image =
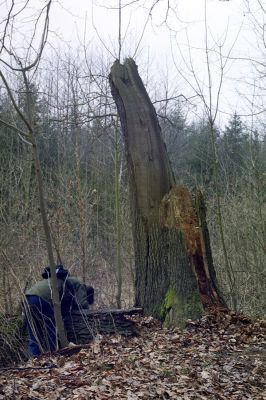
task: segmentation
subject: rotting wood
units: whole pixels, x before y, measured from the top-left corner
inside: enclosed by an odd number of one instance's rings
[[[162,200],[160,212],[160,217],[162,225],[169,228],[175,228],[179,230],[183,233],[187,251],[190,258],[193,270],[196,277],[202,304],[205,310],[210,310],[214,308],[225,309],[226,305],[218,291],[215,272],[212,257],[208,230],[207,226],[205,206],[201,192],[197,190],[196,197],[196,205],[194,205],[190,192],[185,186],[174,186],[168,194]]]
[[[98,310],[93,311],[87,310],[75,311],[65,318],[64,322],[68,340],[76,344],[83,344],[87,343],[91,340],[98,334],[111,334],[118,333],[125,336],[130,336],[138,334],[137,333],[135,322],[125,317],[130,315],[139,314],[143,312],[142,308],[133,308],[125,310],[118,310],[114,309]]]

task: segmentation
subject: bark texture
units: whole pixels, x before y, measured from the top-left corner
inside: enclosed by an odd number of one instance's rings
[[[125,144],[129,172],[135,259],[136,280],[135,284],[136,294],[136,306],[144,306],[144,311],[157,317],[168,318],[170,324],[173,320],[178,324],[182,325],[185,319],[198,317],[202,310],[197,288],[196,279],[191,268],[190,261],[181,232],[175,226],[169,228],[160,223],[159,212],[162,199],[170,191],[174,184],[174,179],[154,107],[151,102],[139,75],[135,62],[131,59],[127,59],[123,65],[116,61],[111,68],[110,79],[111,92],[118,108]]]

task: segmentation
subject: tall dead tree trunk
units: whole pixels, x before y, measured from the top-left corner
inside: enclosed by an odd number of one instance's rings
[[[123,65],[117,61],[113,64],[109,78],[112,94],[118,108],[125,144],[130,180],[131,203],[136,275],[135,285],[136,295],[136,306],[142,306],[145,312],[157,317],[170,318],[170,322],[181,324],[188,318],[198,317],[202,311],[202,297],[197,285],[199,281],[195,267],[191,268],[193,264],[193,258],[184,239],[185,233],[183,226],[177,223],[174,215],[170,216],[174,219],[171,224],[165,222],[168,218],[163,201],[164,197],[171,194],[170,190],[176,186],[155,110],[151,102],[139,75],[135,62],[131,59],[127,59]]]

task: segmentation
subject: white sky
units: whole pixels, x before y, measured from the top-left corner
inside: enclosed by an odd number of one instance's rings
[[[204,51],[205,45],[205,27],[204,0],[169,0],[174,9],[167,14],[167,8],[168,0],[160,0],[148,16],[152,5],[157,0],[121,0],[123,6],[132,2],[132,4],[122,9],[122,47],[121,58],[134,55],[144,82],[148,74],[157,86],[168,86],[170,95],[177,95],[181,93],[187,96],[193,95],[193,87],[199,86],[206,94],[207,74],[206,56]],[[50,32],[49,40],[53,47],[71,47],[74,51],[82,43],[88,44],[92,51],[99,52],[112,60],[118,56],[118,8],[119,0],[61,0],[52,3],[50,18]],[[213,88],[212,98],[216,98],[218,81],[220,73],[219,60],[217,52],[222,43],[223,62],[230,51],[230,57],[246,57],[258,55],[257,40],[250,23],[250,15],[247,11],[247,0],[232,0],[228,1],[206,0],[207,8],[208,48],[212,50],[209,54]],[[248,114],[245,96],[252,93],[252,89],[244,84],[247,79],[252,77],[251,63],[229,60],[225,69],[225,76],[221,94],[220,109],[223,116],[227,113],[232,113],[236,110],[240,113]],[[41,0],[30,0],[37,7],[45,2]],[[190,71],[193,67],[198,80],[197,84]],[[251,0],[252,7],[256,10],[256,0]],[[4,11],[0,3],[1,17]],[[167,15],[167,26],[163,23]],[[265,4],[266,0],[260,0]]]
[[[203,91],[207,81],[206,57],[204,52],[205,42],[205,0],[171,0],[174,10],[168,13],[167,26],[163,23],[166,17],[168,0],[162,0],[155,6],[152,12],[152,17],[148,18],[151,5],[156,1],[146,0],[140,0],[130,6],[123,8],[122,13],[122,34],[123,40],[122,57],[134,56],[141,70],[146,71],[149,62],[149,74],[156,80],[161,81],[167,77],[171,95],[184,94],[188,96],[193,94],[193,90],[188,83],[181,78],[180,71],[194,87],[196,83],[188,70],[191,69],[190,59]],[[111,58],[118,56],[118,0],[65,0],[60,4],[55,5],[52,14],[52,25],[64,40],[69,41],[75,48],[79,40],[89,42],[95,47],[101,47],[103,53],[109,54]],[[210,53],[210,59],[213,87],[213,98],[216,99],[218,80],[220,72],[217,55],[218,46],[223,43],[222,52],[225,58],[232,47],[230,57],[248,57],[257,53],[256,46],[256,37],[253,33],[245,0],[220,1],[216,0],[207,0],[208,46],[215,51]],[[248,114],[245,95],[251,91],[243,84],[247,77],[252,77],[249,63],[234,61],[228,61],[223,85],[220,106],[221,111],[225,113],[232,113],[236,110],[240,113]],[[122,0],[122,5],[128,4],[131,0]],[[143,36],[142,35],[146,23],[147,23]]]

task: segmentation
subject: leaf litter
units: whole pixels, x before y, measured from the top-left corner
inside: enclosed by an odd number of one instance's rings
[[[77,346],[33,359],[15,369],[0,370],[0,400],[28,400],[47,399],[52,400],[93,399],[97,400],[118,399],[134,400],[143,399],[171,399],[182,400],[199,399],[222,400],[266,400],[266,321],[250,319],[232,312],[209,314],[197,321],[188,321],[185,329],[164,329],[159,322],[149,317],[134,317],[139,333],[137,337],[124,337],[119,335],[97,336],[93,342],[84,346]]]

